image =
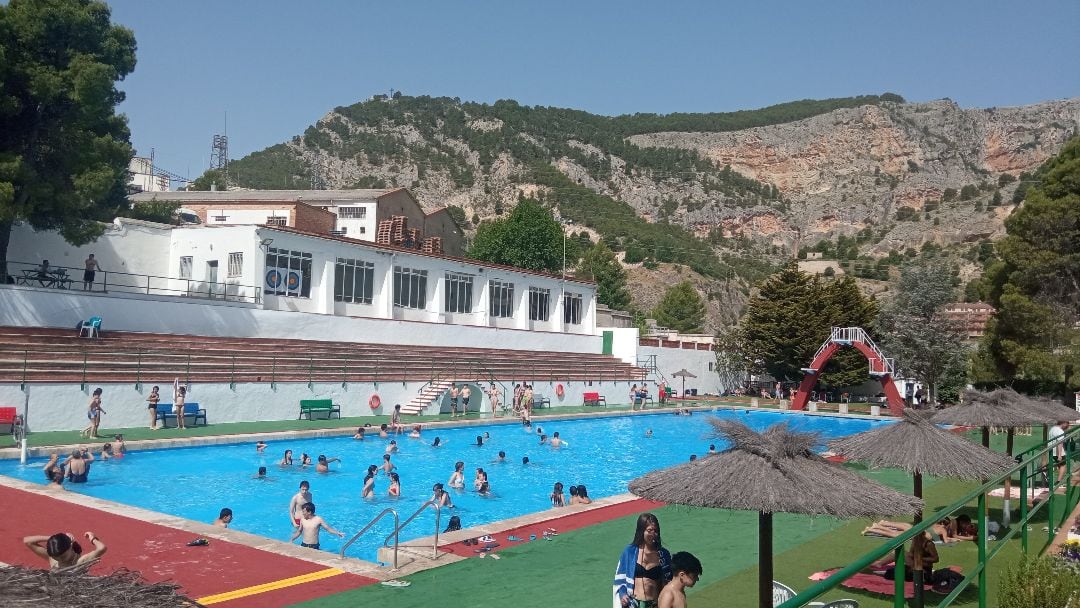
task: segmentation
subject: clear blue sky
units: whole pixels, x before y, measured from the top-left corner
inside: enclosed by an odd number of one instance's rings
[[[615,2],[563,1],[364,2],[348,0],[112,0],[113,20],[134,30],[138,43],[138,66],[120,86],[128,95],[120,110],[128,115],[137,152],[147,156],[154,147],[158,166],[180,174],[200,175],[208,163],[212,134],[224,131],[226,112],[232,159],[296,136],[335,106],[350,104],[390,90],[484,102],[510,98],[525,104],[569,107],[602,114],[752,109],[790,100],[895,92],[914,102],[950,97],[964,107],[1012,106],[1080,95],[1080,0],[1008,2],[995,0],[722,2],[634,1]]]

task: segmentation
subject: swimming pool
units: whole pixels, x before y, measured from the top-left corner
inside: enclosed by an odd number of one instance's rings
[[[530,433],[517,423],[425,430],[420,440],[397,435],[400,451],[392,457],[402,483],[402,497],[388,497],[388,477],[378,474],[373,499],[359,497],[367,465],[380,464],[388,441],[375,435],[359,442],[348,437],[272,441],[261,456],[252,443],[131,452],[126,458],[94,463],[87,484],[65,484],[68,490],[193,520],[213,522],[222,506],[234,510],[231,528],[286,541],[294,531],[286,509],[301,480],[309,480],[318,515],[349,538],[384,508],[395,508],[403,520],[431,497],[434,482],[446,483],[457,460],[465,462],[465,490],[449,490],[456,508],[442,512],[443,527],[450,515],[458,515],[466,528],[549,509],[553,484],[586,485],[592,498],[625,493],[628,481],[649,471],[687,461],[691,454],[706,455],[710,442],[725,447],[711,439],[708,417],[736,418],[759,430],[781,421],[790,421],[796,430],[820,432],[825,439],[853,434],[891,422],[885,421],[740,410],[722,410],[677,417],[670,413],[590,419],[539,421]],[[378,547],[392,528],[392,518],[386,518],[349,548],[348,555],[374,561]],[[277,465],[285,449],[292,449],[297,463],[301,453],[341,458],[328,473]],[[42,458],[22,465],[15,461],[0,461],[0,474],[43,484]],[[427,511],[402,532],[402,541],[432,534],[435,513]],[[487,470],[492,491],[490,498],[477,495],[472,484],[477,466]],[[569,445],[558,449],[538,444],[537,425],[549,436],[556,430]],[[344,541],[323,532],[322,549],[337,553]],[[486,432],[492,437],[481,447],[475,447],[475,437]],[[260,465],[268,468],[268,479],[253,478]],[[430,444],[437,435],[445,445],[434,449]],[[500,449],[507,454],[505,462],[496,462]],[[528,456],[531,463],[523,466],[521,457]]]

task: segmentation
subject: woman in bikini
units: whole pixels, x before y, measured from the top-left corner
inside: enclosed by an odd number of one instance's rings
[[[658,519],[652,513],[644,513],[638,517],[636,532],[633,541],[623,552],[619,561],[613,586],[613,608],[656,608],[661,588],[672,579],[671,554],[662,546]]]
[[[151,391],[147,399],[148,405],[148,410],[150,418],[150,424],[149,428],[152,430],[157,430],[157,406],[160,400],[159,386],[153,386]]]
[[[388,491],[389,495],[393,497],[400,497],[400,481],[399,474],[395,472],[392,472],[389,474],[391,482]]]
[[[292,449],[288,449],[284,451],[284,455],[280,463],[279,462],[280,466],[289,466],[293,465]]]
[[[448,480],[446,486],[454,488],[464,488],[464,477],[463,473],[464,467],[464,462],[458,460],[455,464],[455,469]]]
[[[186,429],[184,411],[186,391],[186,387],[179,387],[174,396],[174,409],[177,420],[177,429]]]

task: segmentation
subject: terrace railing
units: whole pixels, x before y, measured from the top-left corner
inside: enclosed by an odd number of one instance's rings
[[[1077,456],[1072,446],[1080,435],[1080,428],[1074,428],[1064,436],[1066,451],[1066,470],[1061,480],[1055,479],[1056,467],[1051,463],[1047,468],[1042,461],[1055,447],[1044,443],[1022,453],[1020,460],[1009,472],[990,480],[952,504],[929,516],[906,532],[861,557],[832,575],[779,605],[778,608],[798,608],[840,585],[844,581],[891,552],[895,560],[895,572],[904,572],[904,545],[912,538],[973,501],[977,501],[977,511],[980,515],[976,539],[978,562],[973,571],[966,573],[963,581],[937,604],[938,608],[950,607],[958,596],[973,583],[977,584],[978,607],[985,608],[987,604],[987,566],[1006,546],[1005,542],[1019,534],[1024,553],[1031,550],[1028,527],[1033,517],[1045,509],[1048,523],[1046,541],[1033,546],[1039,554],[1052,543],[1057,530],[1080,500],[1080,487],[1071,485],[1073,460]],[[992,549],[988,547],[988,535],[986,523],[986,498],[989,491],[995,488],[1007,478],[1016,474],[1020,475],[1020,520],[1012,524]],[[1035,478],[1045,472],[1049,483],[1049,497],[1029,509],[1027,505],[1028,489]],[[906,602],[904,592],[905,576],[895,576],[894,608],[903,608]],[[1059,487],[1065,490],[1061,496],[1056,493]]]
[[[261,286],[241,284],[237,282],[200,281],[188,278],[151,275],[102,270],[96,272],[95,280],[89,284],[87,291],[111,293],[131,293],[194,298],[258,304],[262,302]],[[16,284],[59,289],[80,289],[87,286],[82,282],[84,267],[50,266],[48,273],[39,273],[40,263],[8,261],[9,275]]]

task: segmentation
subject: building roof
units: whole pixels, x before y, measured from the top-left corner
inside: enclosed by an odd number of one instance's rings
[[[395,252],[401,252],[424,257],[447,260],[481,267],[508,271],[554,279],[562,279],[568,282],[591,286],[596,286],[595,282],[552,274],[544,272],[525,269],[467,258],[430,253],[425,253],[415,249],[383,244],[341,236],[311,232],[288,227],[258,225],[258,229],[317,238],[351,244],[361,245],[369,248]],[[184,226],[181,228],[212,228],[225,226],[205,225]]]
[[[992,306],[983,302],[959,302],[955,303],[949,303],[945,305],[946,312],[973,312],[977,311],[996,312],[996,309]]]
[[[268,202],[266,201],[291,202],[336,201],[348,200],[355,201],[365,201],[374,200],[405,188],[386,189],[315,190],[241,190],[145,192],[129,195],[129,201],[136,202],[167,201],[186,202],[204,202],[208,203],[238,201]]]

